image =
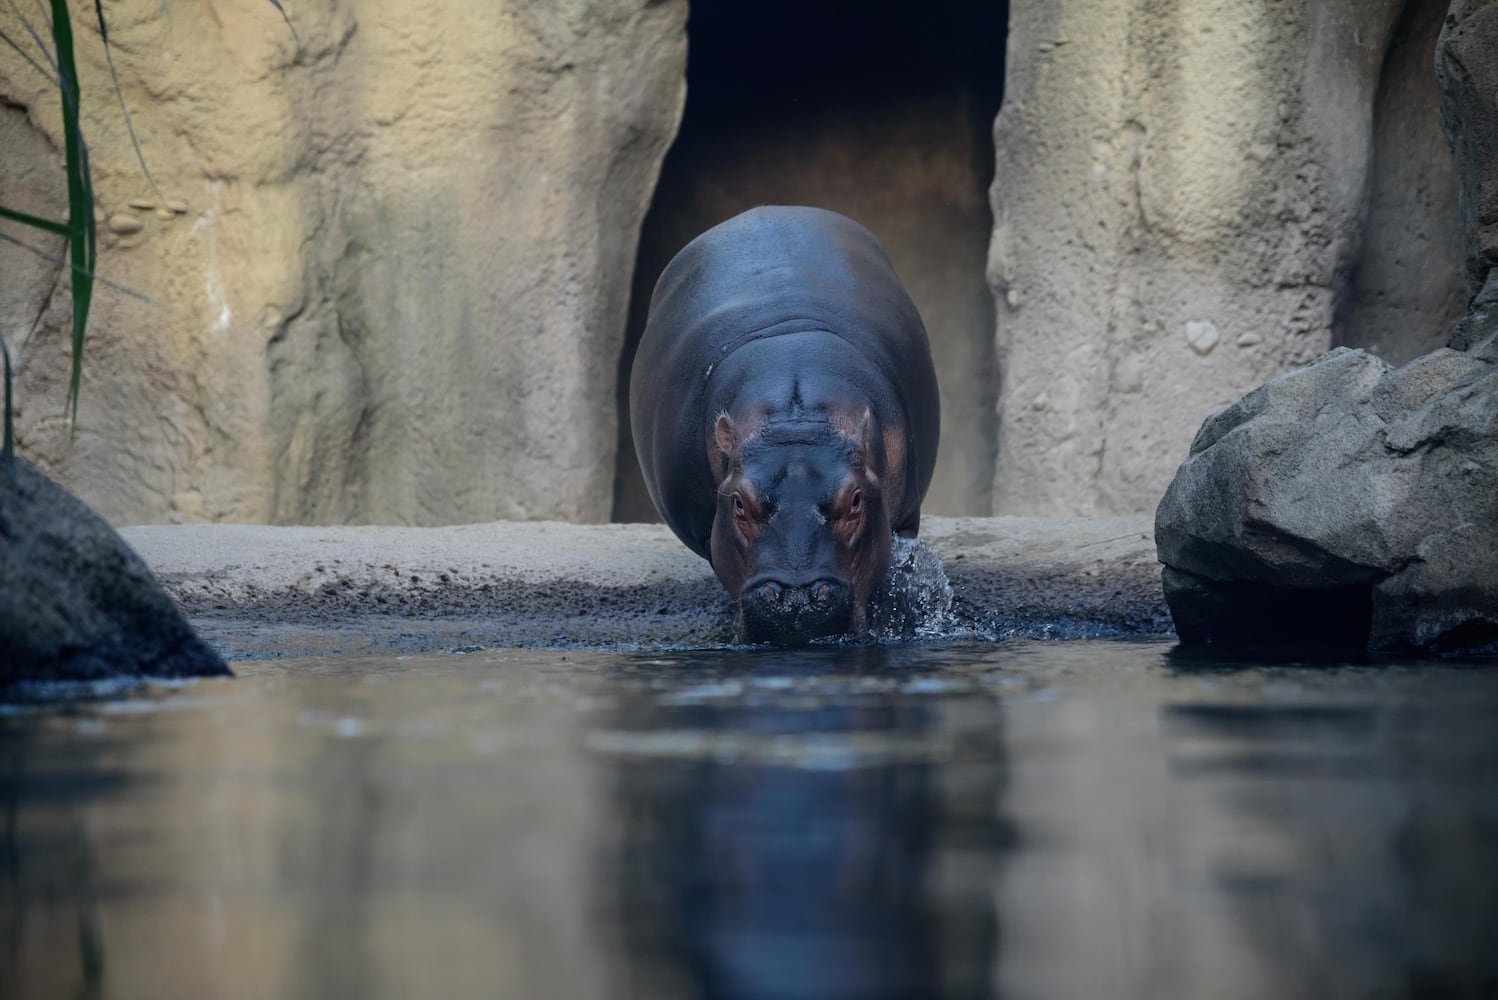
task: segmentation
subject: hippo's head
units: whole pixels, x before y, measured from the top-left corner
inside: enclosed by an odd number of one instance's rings
[[[773,421],[744,432],[724,413],[714,427],[721,472],[711,540],[712,565],[723,584],[739,605],[739,641],[798,644],[822,637],[866,632],[868,600],[887,570],[892,540],[890,520],[871,445],[876,439],[868,413],[852,428],[825,419]]]

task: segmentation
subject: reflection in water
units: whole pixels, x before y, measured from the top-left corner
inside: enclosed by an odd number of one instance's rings
[[[0,902],[0,928],[0,970],[17,966],[32,941],[53,936],[66,938],[72,945],[56,956],[57,968],[36,968],[34,980],[48,993],[85,998],[99,997],[105,969],[103,943],[97,912],[98,887],[94,872],[94,850],[85,832],[78,802],[119,788],[124,776],[106,764],[110,745],[36,745],[0,725],[0,856]],[[24,805],[47,802],[53,820],[43,825],[22,824]],[[22,996],[8,987],[7,976],[0,974],[0,996]]]
[[[987,995],[997,939],[990,889],[999,859],[998,795],[1002,770],[996,713],[985,713],[964,759],[943,759],[953,723],[937,704],[900,702],[885,695],[833,705],[774,697],[715,704],[629,705],[613,720],[634,732],[707,734],[748,733],[765,742],[799,743],[804,753],[773,764],[754,760],[754,744],[734,743],[750,760],[699,753],[685,757],[653,741],[654,754],[620,755],[612,768],[612,793],[621,826],[605,844],[599,882],[617,888],[611,922],[632,965],[637,995],[659,995],[660,982],[674,983],[677,992],[709,998],[856,998]],[[878,676],[883,649],[768,657],[744,653],[728,662],[725,673],[751,692],[757,679],[784,683],[798,668]],[[825,747],[847,736],[872,749],[885,742],[905,749],[910,759],[828,757]]]
[[[1060,698],[1007,714],[1011,773],[1006,806],[1023,844],[1001,880],[1000,913],[1008,932],[999,988],[1014,996],[1406,997],[1498,995],[1498,720],[1498,674],[1430,667],[1415,670],[1284,670],[1186,674],[1139,697]]]
[[[1181,750],[1171,758],[1172,774],[1184,785],[1228,797],[1241,826],[1275,847],[1252,854],[1223,851],[1211,874],[1222,893],[1234,899],[1237,918],[1260,959],[1296,973],[1295,985],[1314,996],[1498,996],[1498,752],[1495,705],[1442,704],[1439,708],[1373,704],[1359,695],[1356,702],[1318,705],[1173,705],[1162,708],[1164,730]],[[1338,964],[1324,961],[1327,951],[1349,959]]]
[[[377,957],[369,953],[374,937],[373,921],[382,874],[376,870],[378,841],[395,825],[384,813],[385,792],[381,782],[389,772],[384,756],[387,740],[379,737],[331,741],[320,756],[316,772],[308,775],[321,816],[305,838],[281,838],[278,865],[290,884],[317,886],[307,901],[307,917],[322,932],[299,935],[292,963],[308,995],[364,997],[378,994],[369,978]]]
[[[1444,667],[1175,669],[1162,644],[1091,642],[649,654],[487,651],[479,654],[244,665],[241,677],[43,710],[0,708],[0,997],[905,997],[1498,997],[1498,670]]]

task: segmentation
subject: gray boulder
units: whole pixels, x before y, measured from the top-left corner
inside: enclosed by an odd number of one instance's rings
[[[1467,649],[1498,641],[1498,334],[1489,321],[1483,338],[1466,351],[1440,349],[1395,370],[1363,350],[1338,349],[1266,384],[1207,418],[1156,513],[1156,540],[1166,598],[1184,643],[1310,641],[1363,645],[1370,651]]]
[[[1474,297],[1445,347],[1395,369],[1363,351],[1339,349],[1267,383],[1206,419],[1156,512],[1156,541],[1165,595],[1182,641],[1196,643],[1321,642],[1384,651],[1498,650],[1498,101],[1498,1],[1455,0],[1445,21],[1435,52],[1442,125],[1454,155],[1467,240],[1466,271]]]
[[[102,518],[23,459],[0,461],[0,690],[21,681],[86,680],[140,676],[173,677],[229,675],[222,658],[201,642],[142,560]]]

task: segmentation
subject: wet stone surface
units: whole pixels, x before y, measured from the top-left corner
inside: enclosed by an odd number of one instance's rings
[[[752,997],[1063,996],[1174,997],[1485,996],[1498,982],[1498,663],[1265,666],[1183,659],[1169,640],[878,644],[853,647],[618,651],[475,649],[471,652],[236,662],[237,679],[73,691],[77,701],[0,708],[0,810],[6,817],[0,873],[0,996],[343,996]]]
[[[497,523],[441,528],[339,527],[153,526],[122,529],[206,641],[226,657],[237,659],[376,652],[412,653],[469,647],[631,649],[724,647],[734,637],[734,609],[706,562],[692,554],[661,525]],[[923,518],[920,542],[898,540],[894,594],[872,618],[878,636],[962,639],[1065,638],[1171,634],[1149,518],[934,518]]]

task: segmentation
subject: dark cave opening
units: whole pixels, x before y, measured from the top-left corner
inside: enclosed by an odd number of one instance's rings
[[[985,515],[990,512],[994,463],[996,370],[993,303],[984,277],[992,224],[987,195],[994,164],[992,125],[1002,98],[1008,3],[938,0],[916,7],[887,0],[762,0],[754,3],[705,0],[692,5],[688,26],[687,102],[678,135],[665,161],[641,234],[617,386],[619,434],[613,505],[614,521],[658,521],[638,470],[628,420],[627,381],[656,278],[672,256],[698,233],[756,204],[808,204],[843,212],[870,228],[884,245],[923,316],[931,341],[942,393],[942,445],[936,473],[924,510],[936,514]]]

